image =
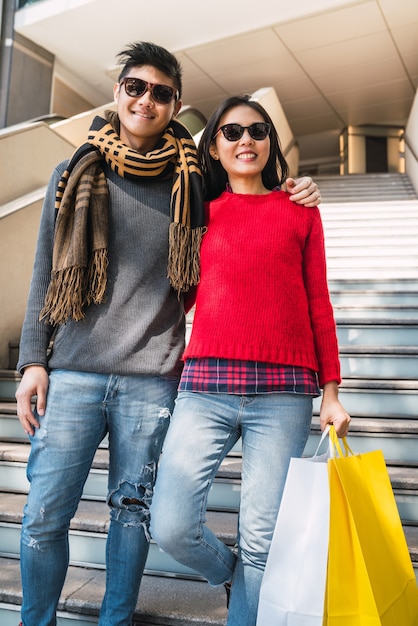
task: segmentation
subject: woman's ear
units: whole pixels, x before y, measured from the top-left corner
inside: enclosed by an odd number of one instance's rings
[[[217,153],[215,145],[213,143],[210,145],[209,152],[210,156],[215,160],[219,160],[219,157]]]

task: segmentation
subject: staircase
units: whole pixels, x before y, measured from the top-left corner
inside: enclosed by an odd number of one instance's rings
[[[410,191],[406,177],[402,177],[390,199],[387,191],[384,200],[377,198],[392,175],[361,177],[362,189],[358,190],[359,177],[353,190],[354,177],[334,177],[334,186],[324,179],[319,179],[323,202],[321,209],[326,237],[329,281],[337,322],[343,378],[340,398],[353,419],[348,442],[355,453],[381,448],[385,456],[413,562],[418,574],[418,198]],[[109,513],[105,504],[108,454],[105,440],[95,457],[78,511],[71,525],[70,538],[71,564],[59,607],[58,626],[90,626],[96,622],[104,587],[104,550]],[[19,537],[22,511],[28,486],[25,473],[29,446],[16,417],[14,395],[20,376],[11,368],[0,372],[0,625],[17,626],[21,596],[19,572]],[[212,589],[192,571],[179,565],[152,543],[135,616],[137,626],[224,626],[226,617],[224,589]],[[224,463],[210,494],[209,524],[222,539],[230,545],[234,543],[240,487],[240,450],[238,445]],[[305,451],[307,455],[313,454],[319,439],[319,401],[315,401],[315,414],[310,437]],[[406,186],[408,197],[402,197]]]
[[[322,203],[357,202],[363,202],[378,201],[385,202],[389,200],[397,201],[402,200],[413,200],[417,197],[416,192],[408,176],[404,174],[394,173],[381,173],[377,174],[352,174],[344,176],[315,176],[315,180],[321,189]]]

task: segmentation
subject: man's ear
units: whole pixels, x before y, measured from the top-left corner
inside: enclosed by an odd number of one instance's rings
[[[182,106],[182,102],[183,101],[179,100],[177,101],[176,101],[173,113],[173,118],[175,118],[178,114]]]
[[[113,87],[113,90],[114,102],[118,102],[120,90],[120,85],[119,83],[115,83]]]

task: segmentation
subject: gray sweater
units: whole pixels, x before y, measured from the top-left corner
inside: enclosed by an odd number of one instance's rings
[[[37,319],[42,308],[51,273],[55,210],[54,206],[56,186],[67,164],[63,162],[57,166],[50,181],[44,202],[27,310],[22,331],[18,367],[21,372],[28,364],[40,364],[48,368],[130,375],[148,374],[179,377],[184,346],[185,323],[183,301],[179,301],[167,278],[168,238],[170,211],[171,180],[131,182],[117,175],[106,165],[105,170],[110,192],[109,227],[109,254],[108,277],[105,304],[88,306],[85,319],[79,322],[69,321],[57,329],[52,352],[48,362],[47,350],[54,328]]]

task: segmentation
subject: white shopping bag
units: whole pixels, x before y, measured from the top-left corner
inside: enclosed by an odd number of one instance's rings
[[[330,455],[329,451],[325,454],[308,458],[291,458],[284,491],[261,587],[257,621],[257,626],[322,626],[326,582],[329,535],[329,515],[330,505],[327,461]],[[319,445],[321,444],[328,431],[325,431]]]

